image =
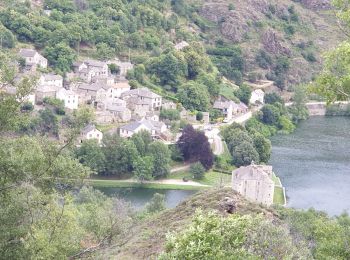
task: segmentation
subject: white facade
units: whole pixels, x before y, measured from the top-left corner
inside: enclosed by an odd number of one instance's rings
[[[264,102],[264,95],[265,95],[264,91],[260,89],[257,89],[253,91],[251,95],[250,102],[252,104],[263,104]]]
[[[273,204],[274,190],[275,187],[274,182],[272,179],[273,172],[272,171],[272,166],[260,165],[255,165],[253,164],[248,166],[242,167],[233,171],[232,174],[232,186],[235,191],[239,193],[247,199],[253,202],[263,204],[269,206]]]
[[[40,77],[39,82],[40,85],[55,86],[59,88],[62,88],[63,86],[63,80],[62,76],[58,75],[49,74],[45,74]]]
[[[48,63],[46,58],[45,58],[36,51],[32,49],[21,49],[19,53],[20,56],[25,59],[26,65],[31,67],[33,66],[37,67],[38,66],[42,68],[47,68]]]
[[[56,98],[61,100],[65,102],[64,103],[65,107],[72,110],[77,109],[78,109],[79,101],[79,96],[74,91],[70,90],[66,90],[65,88],[62,88],[58,90],[56,94]]]
[[[79,143],[83,143],[85,139],[86,140],[96,139],[98,143],[101,143],[103,138],[103,133],[97,129],[96,129],[95,125],[87,125],[82,131],[80,135],[79,142]]]

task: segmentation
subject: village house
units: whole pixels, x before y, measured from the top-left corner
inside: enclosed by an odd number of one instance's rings
[[[243,103],[242,102],[238,103],[236,103],[233,101],[220,96],[214,103],[213,108],[216,109],[221,110],[226,120],[230,120],[232,119],[234,115],[236,115],[247,112],[249,108]]]
[[[167,129],[166,125],[162,122],[157,121],[153,121],[145,119],[142,119],[142,120],[130,123],[121,127],[120,128],[120,136],[124,138],[128,138],[139,132],[144,130],[149,132],[153,138],[158,139],[163,139],[166,135]]]
[[[87,61],[73,63],[73,67],[74,71],[78,77],[85,81],[89,83],[90,82],[95,78],[106,77],[108,77],[108,73],[109,71],[107,63],[95,60],[85,60]]]
[[[39,85],[45,86],[56,86],[58,88],[62,88],[63,86],[63,80],[62,76],[53,74],[44,74],[43,76],[42,74],[39,80]]]
[[[272,180],[273,175],[272,166],[264,165],[256,165],[253,163],[248,166],[244,166],[237,169],[232,172],[232,186],[235,191],[239,193],[247,199],[253,202],[260,203],[269,206],[273,204],[274,192],[275,185],[273,179]]]
[[[96,126],[92,124],[90,124],[83,128],[83,129],[81,132],[79,137],[78,140],[79,143],[83,143],[86,140],[96,139],[98,143],[102,143],[101,142],[103,138],[103,133],[97,129],[96,130]]]
[[[35,102],[38,104],[42,103],[45,98],[56,98],[56,94],[59,88],[55,86],[51,85],[39,85],[35,90]]]
[[[185,41],[181,41],[181,42],[175,45],[175,49],[179,51],[189,46],[189,44]]]
[[[73,110],[78,109],[79,101],[79,95],[77,94],[72,90],[68,90],[64,88],[60,88],[56,93],[56,98],[65,102],[64,103],[65,108],[67,108]]]
[[[16,96],[16,100],[19,102],[27,102],[33,105],[35,105],[35,94],[32,93],[27,95],[24,97],[18,97],[17,94],[17,88],[12,86],[7,86],[3,88],[0,88],[0,92],[3,91],[8,94]]]
[[[165,109],[177,109],[177,105],[173,102],[172,101],[164,100],[162,104],[162,108]]]
[[[264,95],[265,95],[264,91],[260,89],[255,89],[257,90],[252,91],[250,100],[250,104],[256,105],[257,104],[264,104]]]
[[[45,58],[36,51],[37,50],[31,49],[21,49],[18,55],[24,59],[25,59],[25,64],[27,69],[33,71],[37,71],[35,70],[39,67],[43,68],[47,68],[48,63],[46,58]]]
[[[121,82],[117,82],[114,84],[115,94],[117,98],[121,97],[121,95],[125,92],[130,91],[131,87],[128,82],[129,81],[119,81]]]
[[[119,75],[122,77],[127,77],[125,76],[129,73],[127,72],[135,67],[134,66],[130,61],[122,61],[118,59],[116,59],[113,63],[119,67]]]
[[[161,110],[160,109],[162,105],[162,98],[159,94],[154,93],[147,88],[138,88],[140,89],[135,89],[124,92],[121,96],[122,99],[127,101],[128,105],[128,107],[132,110],[139,110],[139,109],[147,111],[157,110]]]

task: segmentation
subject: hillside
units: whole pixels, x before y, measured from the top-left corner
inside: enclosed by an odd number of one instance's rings
[[[216,210],[226,217],[228,215],[227,210],[229,207],[225,206],[227,201],[233,201],[236,205],[235,213],[244,214],[251,214],[262,213],[268,218],[275,218],[276,212],[272,209],[268,209],[258,205],[249,202],[228,188],[219,190],[215,189],[200,192],[180,204],[174,209],[168,210],[136,226],[130,230],[129,235],[123,243],[122,247],[111,247],[101,251],[97,255],[102,259],[148,259],[157,255],[164,250],[166,234],[169,232],[178,232],[184,229],[189,224],[197,209],[200,208],[205,211]]]
[[[311,210],[302,212],[293,209],[277,208],[267,208],[248,202],[230,189],[226,188],[202,191],[183,202],[174,209],[164,211],[144,221],[130,229],[124,241],[118,241],[118,245],[111,246],[99,251],[91,257],[95,259],[156,259],[165,249],[165,243],[170,240],[166,236],[169,232],[185,240],[176,245],[183,248],[166,247],[170,250],[177,251],[182,257],[179,258],[171,254],[161,259],[208,259],[206,254],[200,249],[209,250],[205,245],[207,241],[211,252],[217,251],[212,246],[215,242],[210,240],[219,232],[218,240],[224,239],[230,236],[237,240],[241,238],[234,235],[240,232],[239,227],[228,230],[215,230],[213,221],[220,219],[225,222],[232,218],[244,219],[255,218],[259,221],[253,227],[248,228],[246,236],[248,240],[246,245],[242,244],[242,249],[247,246],[254,250],[249,243],[249,239],[255,240],[261,250],[254,259],[281,259],[287,255],[292,255],[299,259],[348,259],[350,252],[347,244],[349,240],[349,218],[345,214],[336,218],[330,218],[324,213]],[[214,210],[217,217],[206,219],[205,215]],[[193,221],[196,212],[200,207],[203,213]],[[232,259],[230,258],[220,258],[214,253],[210,259]],[[192,252],[191,258],[183,257],[185,252]],[[204,243],[206,234],[209,239]],[[236,242],[230,241],[233,247]],[[230,250],[230,245],[226,245],[227,249]]]
[[[322,54],[337,44],[344,37],[338,27],[331,10],[330,1],[290,1],[286,0],[278,1],[250,0],[246,1],[216,0],[212,1],[195,1],[198,7],[198,13],[201,17],[210,22],[203,33],[199,33],[207,44],[213,44],[216,40],[224,38],[228,43],[240,45],[246,61],[245,74],[255,72],[263,77],[267,77],[273,80],[278,80],[278,75],[272,75],[276,65],[274,60],[279,57],[284,56],[290,60],[290,68],[286,77],[287,81],[292,84],[304,81],[308,81],[320,70],[322,61]]]
[[[50,56],[49,47],[54,47],[58,44],[66,43],[75,53],[71,53],[73,60],[80,60],[84,57],[91,57],[105,60],[116,56],[127,59],[129,55],[134,63],[145,65],[146,72],[140,68],[137,74],[146,74],[129,76],[142,85],[154,88],[160,87],[168,92],[170,83],[154,75],[155,71],[149,68],[152,58],[168,52],[170,46],[184,40],[190,43],[199,41],[204,46],[212,61],[223,75],[241,85],[244,79],[252,81],[266,78],[275,82],[281,89],[299,82],[308,82],[320,70],[322,61],[321,54],[334,46],[344,38],[338,27],[328,0],[320,1],[305,0],[297,1],[286,0],[280,1],[251,0],[247,1],[228,0],[206,1],[199,0],[183,1],[131,1],[127,4],[122,1],[97,1],[93,0],[65,1],[48,0],[46,1],[34,1],[19,8],[16,3],[22,1],[6,1],[0,7],[2,17],[1,22],[18,40],[17,49],[30,44],[44,51],[46,56]],[[63,66],[53,58],[48,57],[51,65],[60,73],[68,71],[71,62],[70,58]],[[185,80],[179,79],[174,84],[180,85]]]

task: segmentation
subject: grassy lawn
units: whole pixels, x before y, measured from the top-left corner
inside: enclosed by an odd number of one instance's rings
[[[274,194],[274,204],[283,205],[285,204],[283,192],[283,188],[279,187],[275,187]]]
[[[197,180],[192,178],[191,174],[187,171],[180,171],[182,172],[178,172],[170,174],[168,178],[171,179],[182,179],[184,178],[198,182],[205,185],[216,186],[220,186],[220,183],[225,186],[227,186],[231,184],[231,175],[212,171],[206,172],[203,179]]]
[[[279,177],[278,177],[274,174],[273,173],[272,180],[274,181],[275,185],[280,186],[282,186],[281,182]]]
[[[125,188],[140,188],[155,189],[176,190],[196,190],[207,189],[207,187],[195,186],[188,185],[172,184],[165,184],[147,183],[143,184],[132,182],[121,181],[115,180],[102,180],[92,179],[90,180],[86,180],[86,184],[87,183],[95,187],[104,187]]]

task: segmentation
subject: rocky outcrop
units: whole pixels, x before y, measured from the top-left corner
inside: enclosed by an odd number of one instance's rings
[[[329,0],[300,0],[301,4],[307,8],[315,10],[326,10],[331,8],[331,1]]]
[[[262,37],[262,42],[265,50],[273,54],[281,54],[289,56],[291,55],[291,53],[290,49],[284,46],[283,45],[278,37],[276,32],[270,29],[266,30],[268,31],[265,31]]]

